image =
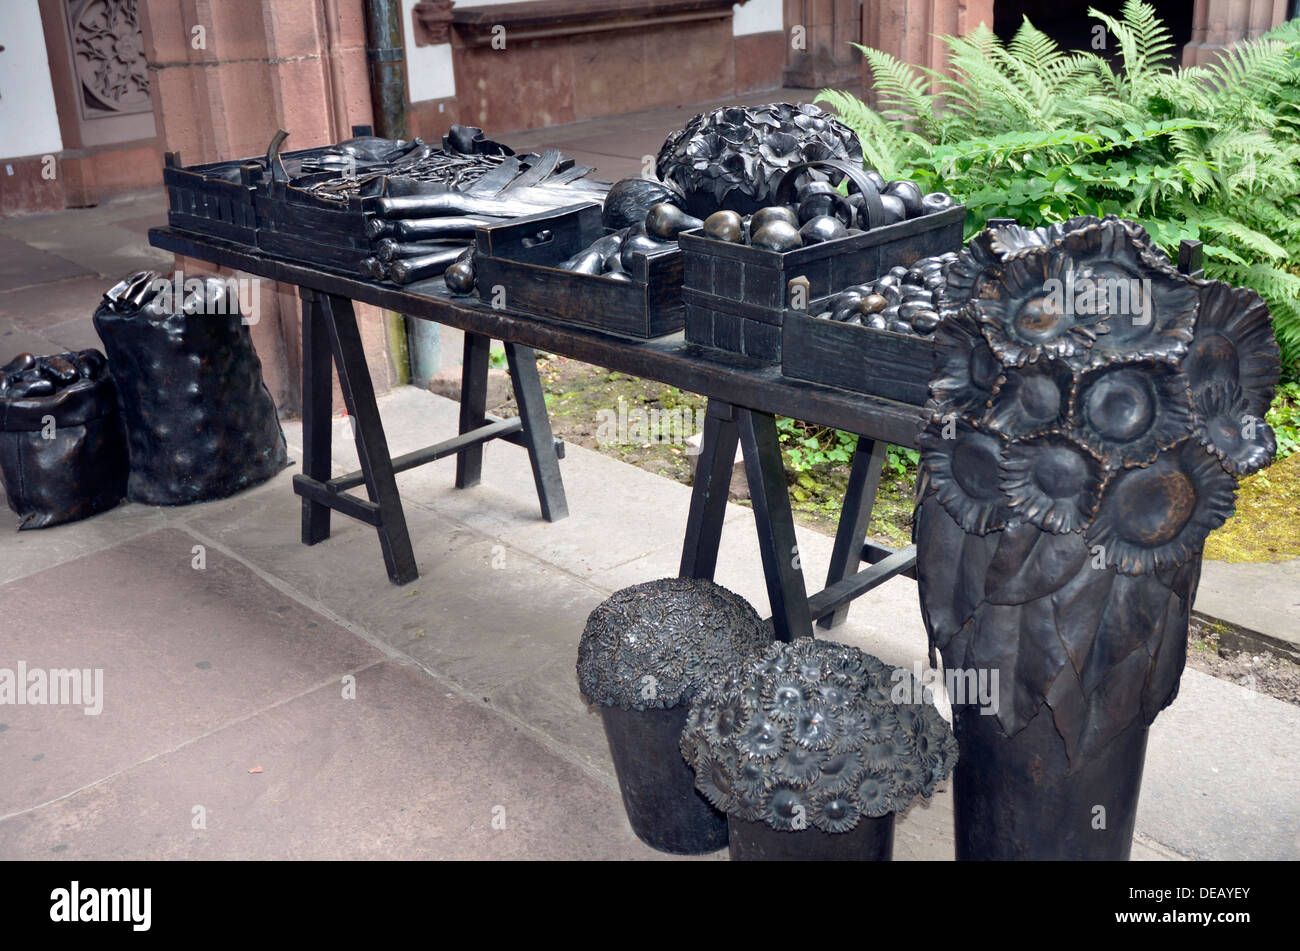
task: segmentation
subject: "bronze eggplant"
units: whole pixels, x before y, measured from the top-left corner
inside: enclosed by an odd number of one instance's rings
[[[441,274],[463,253],[464,248],[451,248],[418,257],[395,260],[388,269],[389,278],[399,284],[404,284]]]

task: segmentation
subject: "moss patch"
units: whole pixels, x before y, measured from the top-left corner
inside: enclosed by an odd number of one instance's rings
[[[605,453],[626,462],[687,485],[692,483],[691,460],[681,439],[702,426],[706,399],[671,386],[607,370],[563,357],[543,355],[538,364],[553,432],[568,442]],[[850,471],[849,463],[818,465],[805,472],[790,474],[791,504],[797,523],[831,535],[836,530]],[[915,469],[904,473],[884,472],[867,535],[875,541],[895,548],[910,543]],[[488,410],[499,415],[517,415],[512,397]]]
[[[1205,558],[1233,562],[1270,562],[1300,557],[1300,452],[1242,480],[1239,485],[1235,515],[1206,539]]]
[[[538,364],[555,435],[688,485],[692,482],[690,458],[681,439],[698,429],[707,400],[677,388],[563,358],[546,356]],[[1240,482],[1235,516],[1208,538],[1204,557],[1232,562],[1268,562],[1300,557],[1300,456],[1299,452]],[[790,477],[791,503],[797,522],[827,534],[835,533],[851,467],[846,464],[820,464]],[[889,469],[884,473],[867,535],[874,540],[894,548],[911,543],[915,468],[902,473]],[[514,416],[512,398],[491,411]]]
[[[571,359],[548,355],[539,360],[538,367],[554,434],[574,444],[599,451],[662,476],[690,485],[692,469],[683,438],[695,431],[691,424],[702,421],[706,399],[667,385],[611,371]],[[517,410],[512,397],[490,411],[501,415],[517,415]]]

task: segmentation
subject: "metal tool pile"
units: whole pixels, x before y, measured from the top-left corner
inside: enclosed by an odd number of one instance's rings
[[[610,183],[586,177],[594,170],[551,148],[539,153],[515,154],[509,147],[486,138],[478,128],[453,126],[439,148],[417,139],[405,141],[363,136],[331,147],[281,159],[277,151],[285,135],[278,135],[267,151],[272,180],[286,183],[289,190],[327,207],[356,208],[360,198],[364,235],[357,269],[368,276],[404,284],[440,275],[455,262],[470,268],[475,227],[482,225],[545,212],[587,201],[602,201]],[[311,237],[316,241],[327,240],[318,230]]]

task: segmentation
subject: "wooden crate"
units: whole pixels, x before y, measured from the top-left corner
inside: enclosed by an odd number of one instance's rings
[[[277,256],[324,266],[356,276],[369,276],[361,262],[373,255],[374,241],[367,232],[368,218],[373,217],[376,198],[351,197],[347,202],[330,202],[285,182],[266,179],[258,189],[255,199],[259,222],[258,247]]]
[[[563,270],[557,266],[609,232],[602,225],[600,203],[588,202],[477,229],[475,264],[480,299],[491,304],[501,301],[497,288],[503,289],[505,305],[511,312],[523,313],[644,340],[673,333],[683,328],[684,316],[681,288],[682,254],[676,247],[648,255],[636,255],[629,271],[631,283]]]
[[[781,332],[781,354],[782,374],[788,378],[827,385],[855,392],[878,396],[918,406],[925,404],[934,361],[934,339],[839,322],[813,316],[826,310],[825,299],[812,303],[807,311],[789,309],[785,311]]]
[[[751,325],[755,322],[780,328],[787,305],[787,286],[794,277],[807,278],[810,298],[823,298],[854,284],[872,281],[897,265],[909,266],[918,259],[961,249],[965,207],[959,204],[950,209],[830,241],[779,252],[707,238],[699,228],[684,232],[678,237],[683,254],[684,296],[694,304],[687,314],[687,340],[745,354],[744,333],[746,329],[765,337],[766,331]],[[761,358],[782,360],[784,341],[776,352]],[[736,318],[747,321],[735,333]],[[742,350],[728,345],[738,340]]]
[[[163,179],[169,202],[168,220],[170,226],[178,230],[217,237],[256,248],[257,220],[253,196],[266,168],[254,160],[208,164],[182,168],[179,152],[165,152]]]
[[[744,355],[773,364],[781,362],[782,334],[782,310],[762,307],[685,288],[682,292],[685,309],[685,339],[689,342]]]

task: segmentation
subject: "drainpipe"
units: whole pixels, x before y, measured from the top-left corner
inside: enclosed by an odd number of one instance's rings
[[[405,139],[409,135],[407,127],[405,65],[400,0],[364,0],[367,35],[367,54],[375,134],[384,138]],[[399,383],[411,382],[426,387],[430,377],[439,367],[441,357],[437,323],[411,318],[389,311],[387,317],[387,328],[391,354]]]
[[[388,138],[407,138],[407,129],[405,103],[405,68],[401,21],[401,0],[364,0],[367,28],[367,55],[376,134]]]
[[[343,78],[342,68],[336,52],[340,46],[341,27],[338,0],[323,0],[326,44],[325,54],[330,88],[329,107],[331,131],[336,142],[350,137],[350,126],[348,122],[346,93]]]

